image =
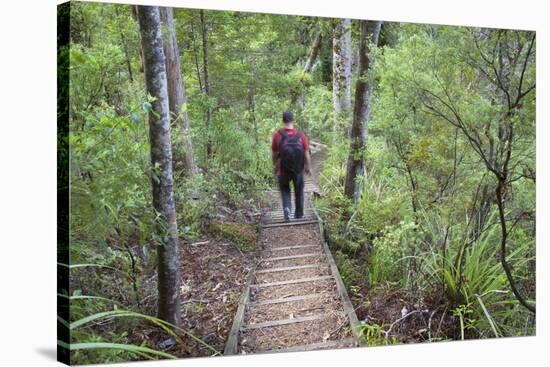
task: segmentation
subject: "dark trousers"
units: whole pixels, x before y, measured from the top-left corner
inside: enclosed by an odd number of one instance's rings
[[[298,174],[283,173],[278,177],[279,186],[281,193],[283,208],[288,208],[291,213],[292,209],[290,189],[290,182],[293,182],[295,194],[295,207],[296,205],[295,217],[303,217],[304,195],[304,182],[302,173]]]

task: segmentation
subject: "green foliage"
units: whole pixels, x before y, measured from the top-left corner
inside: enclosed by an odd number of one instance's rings
[[[371,324],[365,323],[360,325],[359,330],[360,334],[364,337],[367,346],[376,346],[396,344],[398,343],[397,337],[393,336],[387,338],[384,328],[386,325]]]
[[[315,85],[307,88],[306,100],[305,107],[301,115],[304,121],[307,121],[308,135],[319,137],[320,141],[325,143],[329,142],[334,129],[333,113],[332,108],[332,94],[331,90],[322,85]]]
[[[449,238],[449,243],[443,253],[433,249],[425,264],[431,282],[438,284],[443,284],[449,298],[458,308],[467,307],[470,320],[468,329],[474,329],[479,336],[487,334],[497,336],[513,333],[512,312],[518,312],[527,316],[514,299],[509,289],[508,282],[499,262],[499,227],[493,224],[484,232],[479,239],[472,243],[457,242],[454,236]],[[508,260],[520,266],[529,261],[529,242],[524,242],[512,250],[508,255]]]
[[[356,284],[364,277],[364,273],[360,272],[354,260],[347,255],[340,251],[335,252],[335,260],[337,264],[339,271],[346,288],[350,290],[353,296],[355,296],[358,289],[353,285]]]
[[[465,338],[516,335],[531,335],[534,331],[534,319],[512,294],[500,261],[501,228],[497,222],[495,196],[496,178],[482,157],[492,157],[503,148],[508,126],[512,126],[514,135],[505,199],[505,218],[508,230],[507,259],[513,270],[513,277],[528,301],[534,300],[535,212],[534,149],[534,91],[525,95],[520,106],[508,108],[503,86],[495,85],[493,71],[483,58],[493,57],[495,50],[511,55],[516,51],[526,67],[524,74],[518,64],[503,63],[502,77],[515,99],[523,73],[523,90],[534,84],[534,58],[527,52],[532,33],[493,30],[484,38],[467,28],[442,26],[400,25],[397,38],[383,48],[377,58],[374,74],[377,84],[373,95],[366,150],[362,153],[366,163],[366,175],[360,179],[361,196],[354,206],[342,194],[349,142],[338,132],[326,140],[332,142],[320,179],[324,196],[316,202],[328,229],[331,246],[347,256],[337,264],[348,278],[347,287],[367,283],[371,290],[378,286],[405,287],[438,298],[443,296],[448,308],[454,310],[458,326]],[[365,277],[347,275],[366,268]],[[501,167],[503,162],[496,157],[493,167]]]
[[[157,357],[175,359],[173,355],[147,347],[147,341],[143,341],[140,345],[129,345],[128,332],[117,333],[112,331],[108,333],[112,341],[108,341],[102,336],[96,335],[92,327],[94,323],[106,322],[130,320],[136,326],[143,321],[152,324],[172,337],[179,343],[187,347],[177,333],[186,335],[208,349],[215,355],[220,354],[219,351],[187,331],[158,318],[140,313],[117,309],[115,304],[115,310],[97,312],[68,323],[64,319],[63,324],[70,329],[73,341],[69,346],[58,340],[58,344],[71,350],[71,359],[73,363],[78,364],[85,362],[104,363],[114,361],[123,362],[121,361],[135,360],[136,356],[147,359],[153,359]],[[122,322],[123,328],[131,329],[132,325]],[[97,350],[101,350],[101,353],[90,353]],[[80,299],[72,296],[70,300]]]
[[[393,226],[387,226],[380,237],[373,239],[370,257],[369,282],[372,287],[388,284],[400,284],[405,287],[407,283],[406,262],[406,258],[410,252],[409,247],[415,243],[416,229],[416,225],[411,222],[401,222],[397,225]]]

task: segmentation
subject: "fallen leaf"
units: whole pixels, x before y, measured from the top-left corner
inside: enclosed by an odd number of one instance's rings
[[[328,331],[324,331],[326,332],[323,335],[323,342],[326,342],[330,337],[330,333]]]
[[[183,284],[180,288],[182,294],[185,294],[190,292],[191,291],[191,287],[189,285],[185,284]]]
[[[220,283],[219,283],[211,290],[214,291],[215,291],[219,289],[222,285],[221,281]]]

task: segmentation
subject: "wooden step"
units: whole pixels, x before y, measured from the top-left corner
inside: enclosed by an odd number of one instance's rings
[[[310,351],[326,349],[335,348],[341,345],[350,345],[355,346],[355,342],[353,338],[346,338],[344,339],[334,340],[323,342],[314,343],[310,344],[298,345],[286,348],[277,349],[261,351],[256,353],[271,353],[275,352],[280,353],[295,352]]]
[[[282,216],[278,217],[264,218],[261,222],[265,225],[269,224],[282,223],[294,222],[305,221],[317,220],[316,216],[314,215],[305,215],[304,217],[298,218],[290,217],[288,221]]]
[[[298,225],[315,224],[319,222],[316,220],[296,221],[292,221],[292,220],[288,222],[274,223],[264,224],[263,223],[262,228],[269,228],[287,226]]]
[[[281,209],[281,213],[275,214],[276,215],[265,216],[263,219],[264,222],[267,221],[284,220],[284,215]],[[299,218],[295,218],[292,214],[289,218],[291,220],[303,220],[311,218],[316,218],[315,213],[311,212],[307,213],[305,213],[303,217]]]
[[[328,266],[328,264],[324,263],[320,263],[322,264],[303,265],[286,267],[274,268],[264,269],[256,271],[256,275],[257,274],[276,272],[281,272],[288,271],[305,269],[322,267],[323,266]]]
[[[328,276],[322,276],[306,278],[295,279],[283,281],[274,282],[270,283],[257,284],[253,284],[249,287],[258,288],[273,286],[277,286],[290,284],[294,284],[308,282],[315,282],[315,281],[332,279],[334,278],[330,275],[326,275]]]
[[[298,323],[323,319],[325,317],[322,315],[314,315],[312,316],[307,316],[296,318],[287,319],[270,321],[260,323],[250,324],[245,327],[245,329],[254,329],[270,327]]]
[[[315,247],[319,247],[322,245],[317,244],[314,244],[310,245],[297,245],[293,246],[273,247],[269,247],[265,249],[268,251],[274,251],[289,250],[307,248]]]
[[[314,299],[319,298],[324,298],[335,297],[339,295],[336,293],[313,293],[305,295],[297,296],[293,296],[282,298],[267,300],[254,302],[250,302],[248,306],[252,307],[264,305],[284,303],[291,302]]]
[[[321,255],[325,254],[322,252],[318,252],[316,253],[310,253],[298,255],[286,256],[268,258],[262,259],[261,262],[268,262],[284,260],[296,259],[321,256]]]

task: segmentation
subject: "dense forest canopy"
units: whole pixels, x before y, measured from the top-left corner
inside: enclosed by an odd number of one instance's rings
[[[387,338],[388,323],[363,318],[368,344],[529,335],[535,334],[535,101],[535,32],[525,31],[394,23],[204,10],[173,9],[171,25],[160,11],[163,47],[174,47],[183,93],[179,108],[170,106],[169,117],[177,239],[186,244],[205,237],[222,209],[237,212],[261,202],[261,192],[274,185],[270,146],[272,133],[280,126],[282,111],[293,110],[298,128],[327,147],[320,178],[321,195],[315,203],[325,223],[327,238],[358,314],[372,312],[373,302],[400,296],[433,311],[443,329],[436,337],[423,330],[405,331],[396,338]],[[77,363],[120,361],[130,358],[167,357],[147,334],[158,335],[168,327],[151,315],[157,315],[156,268],[158,244],[163,243],[167,228],[159,224],[159,206],[153,204],[152,188],[166,170],[152,158],[150,120],[157,112],[158,99],[147,92],[144,68],[150,58],[143,46],[143,14],[135,6],[76,2],[70,5],[70,173],[71,195],[70,239],[71,287],[63,296],[71,297],[72,342],[106,342],[119,345],[135,345],[137,349],[76,350],[72,356]],[[217,348],[183,331],[206,355],[216,354]],[[115,311],[130,310],[123,320],[104,319],[119,316]],[[156,325],[137,332],[147,320]],[[185,347],[179,356],[197,355]]]

